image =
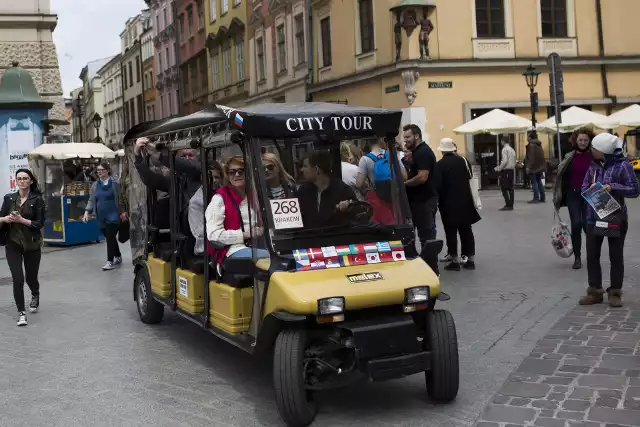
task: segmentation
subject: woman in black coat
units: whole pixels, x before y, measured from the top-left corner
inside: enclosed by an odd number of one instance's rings
[[[30,289],[32,297],[29,308],[32,313],[36,312],[39,306],[40,289],[38,279],[38,273],[41,259],[42,229],[45,219],[45,204],[37,185],[37,180],[29,169],[18,169],[15,175],[18,191],[5,195],[0,212],[0,245],[6,245],[6,257],[12,276],[14,297],[18,312],[18,326],[27,326],[27,320],[25,308],[24,286],[25,278]]]
[[[461,255],[466,256],[468,260],[462,267],[473,270],[475,266],[474,256],[475,252],[475,240],[471,226],[481,219],[476,209],[469,181],[473,177],[467,160],[456,154],[456,146],[450,138],[441,139],[439,150],[443,153],[442,159],[438,161],[436,170],[440,213],[445,231],[447,247],[451,262],[443,268],[447,270],[460,271],[461,267],[460,259],[458,258],[457,239],[459,233],[461,244]]]

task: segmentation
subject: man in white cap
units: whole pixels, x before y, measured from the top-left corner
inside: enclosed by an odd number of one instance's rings
[[[621,300],[624,271],[623,249],[628,227],[628,215],[625,198],[637,198],[640,194],[638,183],[632,167],[626,158],[616,154],[619,150],[619,137],[603,132],[592,139],[592,153],[594,160],[588,170],[583,183],[582,192],[586,191],[594,185],[599,184],[605,188],[621,207],[617,210],[601,219],[589,203],[586,216],[587,228],[587,253],[588,287],[586,294],[580,300],[580,305],[589,305],[603,302],[602,272],[600,262],[601,250],[604,237],[608,237],[609,257],[611,265],[610,279],[611,285],[607,290],[608,300],[611,307],[619,307],[623,305]]]

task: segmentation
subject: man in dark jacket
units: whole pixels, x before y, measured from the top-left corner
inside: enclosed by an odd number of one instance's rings
[[[545,203],[545,192],[542,180],[543,174],[546,169],[546,163],[542,147],[536,131],[530,131],[528,134],[528,144],[526,148],[526,157],[525,159],[526,171],[530,178],[531,183],[534,195],[532,200],[528,203]]]

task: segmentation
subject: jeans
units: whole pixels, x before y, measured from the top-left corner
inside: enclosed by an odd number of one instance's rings
[[[545,200],[545,189],[542,183],[542,178],[543,172],[539,172],[541,173],[529,174],[534,195],[533,196],[533,200],[536,200],[544,202]]]
[[[239,250],[228,256],[230,258],[253,258],[253,249],[248,247],[239,249]],[[256,253],[256,259],[268,258],[271,256],[267,250],[257,248],[259,249],[255,249]]]
[[[571,227],[571,235],[575,258],[581,258],[582,236],[583,230],[586,234],[586,210],[587,204],[581,194],[580,189],[571,189],[567,192],[566,199],[567,207],[569,212]]]
[[[449,226],[445,223],[444,225],[448,254],[455,259],[458,255],[458,234],[460,235],[461,249],[461,256],[473,257],[475,254],[475,240],[471,224],[460,226]]]
[[[113,262],[115,257],[121,257],[121,255],[117,238],[117,234],[119,229],[119,223],[108,223],[103,230],[103,233],[105,237],[107,248],[107,259],[109,262]]]
[[[624,264],[623,255],[624,243],[628,227],[628,222],[623,222],[621,229],[621,233],[620,237],[608,237],[609,255],[610,265],[611,263],[610,275],[611,289],[618,290],[622,288],[624,273]],[[589,287],[600,289],[602,288],[602,271],[600,263],[601,250],[604,237],[588,233],[586,238],[588,281]]]
[[[501,171],[500,182],[503,196],[505,200],[505,207],[513,207],[514,203],[514,169],[506,169]]]
[[[41,257],[41,249],[25,252],[21,246],[12,241],[8,241],[6,247],[6,258],[12,276],[14,297],[18,312],[25,311],[24,283],[26,274],[26,280],[33,297],[39,296],[39,287],[38,275]],[[22,266],[24,262],[24,273]]]
[[[425,201],[414,201],[410,202],[410,207],[412,215],[413,224],[417,230],[419,239],[423,246],[426,241],[435,239],[436,235],[436,230],[435,225],[438,202],[437,197],[433,197]]]

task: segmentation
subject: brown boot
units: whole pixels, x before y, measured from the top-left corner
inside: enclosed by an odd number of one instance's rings
[[[585,296],[582,297],[579,301],[579,305],[591,305],[601,303],[603,302],[603,298],[604,290],[601,288],[597,288],[589,287]]]
[[[623,305],[621,300],[622,292],[620,289],[609,289],[607,292],[609,305],[614,308],[621,307]]]

